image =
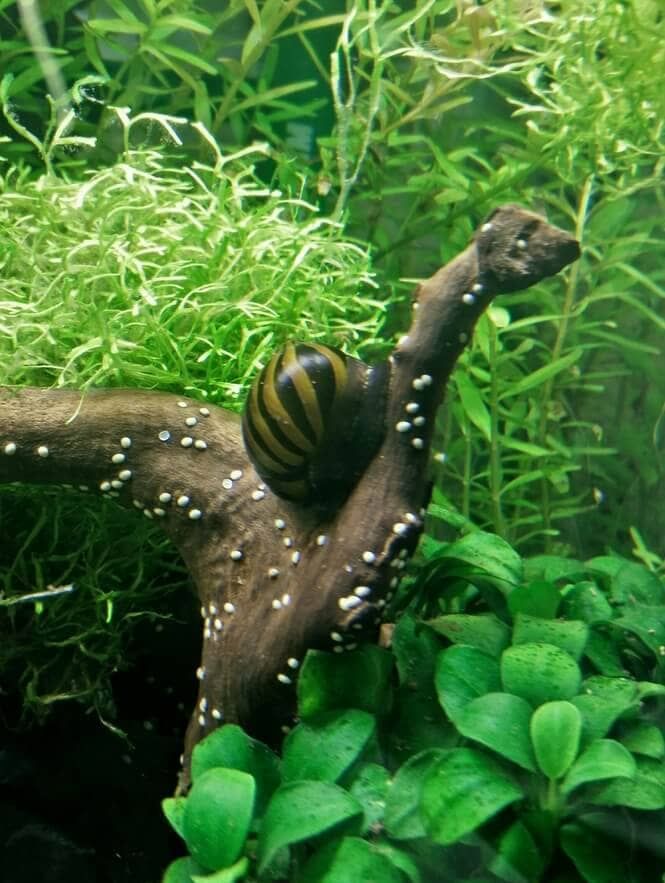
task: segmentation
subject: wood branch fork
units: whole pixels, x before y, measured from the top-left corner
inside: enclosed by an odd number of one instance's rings
[[[236,721],[262,737],[292,720],[297,671],[308,648],[342,650],[376,637],[382,613],[419,538],[429,494],[427,465],[436,413],[457,358],[469,340],[477,320],[496,295],[525,288],[558,271],[579,257],[579,245],[571,236],[517,205],[500,206],[479,228],[467,249],[416,289],[413,324],[390,356],[385,431],[379,450],[345,500],[332,509],[324,500],[305,506],[280,500],[258,477],[243,447],[239,417],[224,410],[172,394],[134,390],[79,391],[34,389],[0,390],[0,482],[67,483],[107,496],[159,523],[179,550],[193,578],[201,604],[202,647],[197,704],[186,733],[180,791],[188,787],[191,752],[198,741],[222,722]]]

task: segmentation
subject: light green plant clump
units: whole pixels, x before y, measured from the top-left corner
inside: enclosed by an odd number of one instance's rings
[[[251,164],[266,158],[267,148],[257,147],[223,158],[201,129],[211,151],[211,165],[177,163],[163,150],[127,150],[118,162],[73,182],[49,174],[35,180],[8,169],[0,193],[1,259],[0,328],[0,386],[171,388],[239,410],[247,386],[274,347],[286,338],[327,341],[354,352],[360,342],[372,344],[383,321],[383,303],[375,296],[366,251],[340,237],[340,227],[318,216],[315,207],[298,198],[287,198],[260,183]],[[127,514],[72,491],[22,488],[4,488],[0,518],[17,540],[0,553],[3,638],[0,648],[0,672],[21,682],[28,706],[38,709],[61,698],[80,697],[108,712],[107,677],[121,661],[134,624],[166,614],[165,597],[183,581],[182,570],[166,552],[159,534],[142,522],[127,527]],[[17,603],[19,596],[73,583],[73,590],[37,603]],[[177,134],[170,121],[154,117],[147,122],[165,134]],[[127,137],[133,121],[120,112],[118,117]]]
[[[383,304],[374,296],[366,251],[340,238],[340,227],[317,215],[315,207],[267,188],[257,178],[250,163],[266,159],[267,148],[257,146],[225,159],[218,155],[210,166],[178,164],[157,150],[129,151],[113,166],[92,172],[80,183],[49,177],[25,180],[13,170],[6,175],[0,197],[0,223],[3,228],[0,346],[2,384],[87,387],[93,385],[182,389],[193,395],[233,405],[274,346],[287,337],[322,340],[354,350],[360,341],[371,346],[383,321]]]

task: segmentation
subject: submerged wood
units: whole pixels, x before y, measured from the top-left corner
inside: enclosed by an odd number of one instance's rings
[[[416,289],[413,324],[389,358],[389,383],[385,437],[375,456],[345,501],[330,509],[323,500],[307,506],[284,502],[262,483],[248,459],[242,442],[239,418],[224,410],[173,394],[135,390],[77,391],[30,389],[0,391],[0,482],[69,483],[115,498],[119,505],[141,510],[158,523],[179,550],[191,574],[200,600],[203,632],[198,701],[187,730],[179,790],[188,788],[191,752],[198,741],[222,722],[238,722],[259,737],[269,738],[292,720],[298,669],[308,648],[343,649],[377,637],[382,611],[420,537],[429,491],[427,464],[436,412],[457,358],[469,340],[477,320],[496,295],[526,288],[578,258],[579,245],[571,236],[524,209],[511,205],[499,208],[481,225],[467,249]]]

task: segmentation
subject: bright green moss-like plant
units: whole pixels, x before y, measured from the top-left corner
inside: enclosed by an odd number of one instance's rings
[[[75,387],[112,386],[173,389],[239,410],[248,385],[277,344],[289,337],[335,343],[353,352],[361,344],[382,348],[377,339],[385,305],[373,287],[367,255],[360,247],[341,239],[339,226],[322,217],[305,200],[276,193],[258,180],[251,165],[266,155],[261,146],[223,157],[203,129],[195,130],[210,156],[209,164],[182,165],[156,151],[128,149],[119,162],[74,182],[49,174],[33,181],[13,169],[7,171],[0,195],[2,281],[0,299],[0,385],[9,386]],[[33,706],[75,696],[108,708],[107,676],[120,660],[133,623],[147,616],[159,593],[169,592],[182,576],[145,519],[127,531],[121,513],[77,493],[39,492],[10,488],[2,495],[2,522],[17,540],[1,550],[3,598],[8,599],[74,583],[73,593],[46,596],[38,606],[25,602],[0,608],[3,619],[0,670],[19,681]],[[153,116],[136,120],[118,111],[118,124],[128,145],[141,125],[177,139],[176,121]],[[160,555],[171,573],[161,575]]]

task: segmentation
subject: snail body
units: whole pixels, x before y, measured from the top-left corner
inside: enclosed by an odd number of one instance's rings
[[[290,342],[274,354],[253,384],[243,413],[242,428],[246,450],[258,474],[277,495],[296,502],[327,505],[335,503],[346,496],[375,454],[384,436],[388,373],[387,364],[369,366],[336,348],[322,345]]]

